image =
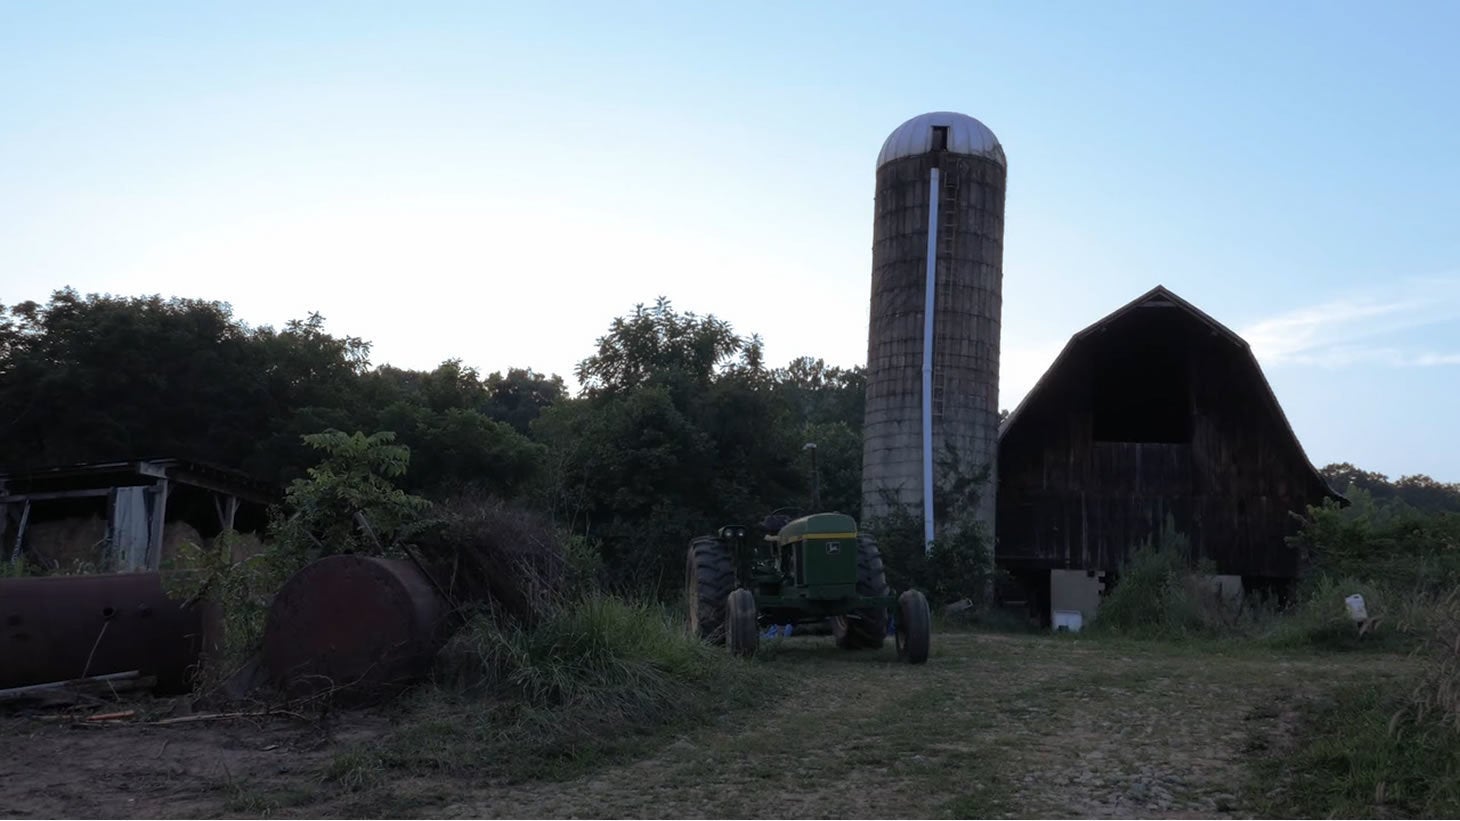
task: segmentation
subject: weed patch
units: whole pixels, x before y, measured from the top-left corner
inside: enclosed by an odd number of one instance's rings
[[[1259,760],[1251,799],[1260,817],[1457,817],[1460,813],[1460,733],[1440,722],[1416,717],[1412,704],[1390,685],[1365,685],[1340,690],[1332,701],[1304,707],[1294,744]]]
[[[514,780],[566,778],[599,764],[646,750],[675,728],[694,725],[750,702],[764,678],[748,665],[689,637],[685,628],[654,605],[595,595],[561,607],[534,626],[502,626],[483,618],[463,629],[441,653],[435,682],[413,694],[387,738],[340,755],[326,777],[342,786],[357,788],[375,785],[377,772],[468,774]]]

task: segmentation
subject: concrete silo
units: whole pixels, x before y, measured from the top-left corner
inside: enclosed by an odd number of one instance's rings
[[[939,480],[941,461],[955,454],[961,476],[987,471],[987,481],[979,487],[978,516],[993,534],[995,504],[1003,229],[1007,159],[994,133],[974,118],[950,111],[918,115],[897,128],[884,142],[877,164],[863,467],[863,518],[886,513],[889,499],[922,512],[927,537],[933,538],[934,496],[923,492]]]

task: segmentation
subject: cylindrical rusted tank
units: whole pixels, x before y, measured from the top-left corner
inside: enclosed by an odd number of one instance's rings
[[[159,573],[124,573],[113,574],[0,579],[0,689],[136,670],[144,676],[156,676],[159,692],[183,692],[189,689],[202,642],[202,625],[199,607],[181,608],[181,601],[168,598]]]
[[[272,683],[291,694],[298,695],[336,687],[362,695],[420,678],[426,671],[438,647],[445,607],[426,578],[411,562],[340,554],[315,561],[294,574],[277,593],[268,613],[264,636],[263,665]]]

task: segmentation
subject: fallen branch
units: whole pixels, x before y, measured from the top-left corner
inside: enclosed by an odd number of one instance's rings
[[[233,712],[198,714],[157,720],[148,723],[152,725],[168,725],[188,723],[203,721],[266,717],[273,716],[286,716],[302,720],[306,718],[299,714],[282,710],[266,710],[262,711]]]
[[[86,721],[98,722],[120,720],[135,717],[137,711],[133,710],[127,710],[116,712],[95,714],[87,717]]]
[[[62,681],[16,687],[0,690],[0,701],[25,698],[38,694],[44,694],[55,691],[78,688],[94,684],[109,684],[141,678],[140,670],[131,671],[94,676]]]

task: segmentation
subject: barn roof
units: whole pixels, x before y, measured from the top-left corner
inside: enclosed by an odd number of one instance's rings
[[[1039,380],[998,428],[1000,441],[1011,430],[1023,411],[1042,391],[1055,373],[1063,367],[1073,352],[1086,340],[1118,320],[1139,311],[1156,309],[1181,311],[1210,328],[1214,334],[1226,340],[1237,349],[1250,367],[1275,418],[1280,422],[1307,468],[1332,497],[1341,501],[1345,498],[1333,490],[1308,458],[1248,343],[1236,333],[1192,304],[1160,284],[1149,291],[1074,334]]]

